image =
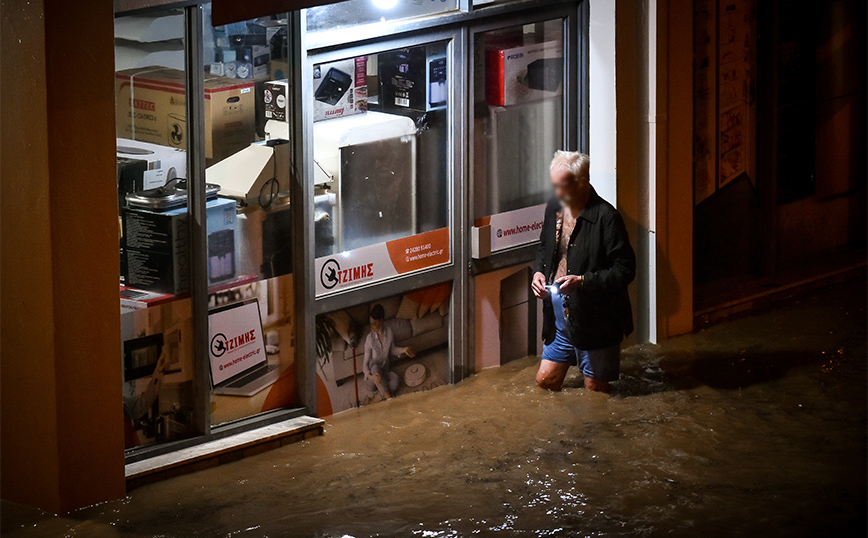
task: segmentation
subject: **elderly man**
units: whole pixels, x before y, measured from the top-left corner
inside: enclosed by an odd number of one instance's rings
[[[559,391],[570,365],[579,366],[584,373],[584,388],[595,391],[609,392],[609,383],[618,379],[620,362],[620,341],[633,331],[632,313],[627,288],[635,276],[635,258],[622,217],[614,207],[601,198],[590,184],[588,155],[576,152],[557,151],[551,164],[550,173],[555,196],[547,205],[535,266],[532,288],[536,297],[543,300],[543,331],[544,349],[536,380],[541,388]]]

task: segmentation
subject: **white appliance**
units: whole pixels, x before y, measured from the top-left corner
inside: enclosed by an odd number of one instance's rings
[[[334,207],[329,219],[333,241],[330,253],[340,252],[416,234],[416,130],[414,122],[408,117],[371,111],[363,114],[314,123],[315,185],[334,196]]]
[[[148,162],[148,170],[145,171],[143,179],[143,190],[161,187],[171,180],[177,178],[186,178],[187,172],[186,152],[181,149],[123,138],[117,138],[117,156],[133,159],[144,160]]]

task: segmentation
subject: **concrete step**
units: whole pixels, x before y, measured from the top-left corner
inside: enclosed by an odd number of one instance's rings
[[[306,416],[301,416],[277,423],[179,450],[125,465],[127,491],[143,485],[231,462],[323,434],[324,420]]]

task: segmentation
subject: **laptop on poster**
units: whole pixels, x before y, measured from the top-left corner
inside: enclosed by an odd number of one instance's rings
[[[209,311],[210,367],[214,394],[240,396],[251,396],[273,384],[279,376],[277,364],[268,364],[261,322],[258,299],[252,299],[213,309]]]

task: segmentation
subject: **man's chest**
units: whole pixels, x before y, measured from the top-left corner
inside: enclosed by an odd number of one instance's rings
[[[556,258],[564,262],[568,261],[571,269],[579,269],[575,264],[585,265],[598,257],[601,244],[600,230],[596,223],[580,218],[570,218],[566,214],[559,221],[558,226],[555,231]]]

